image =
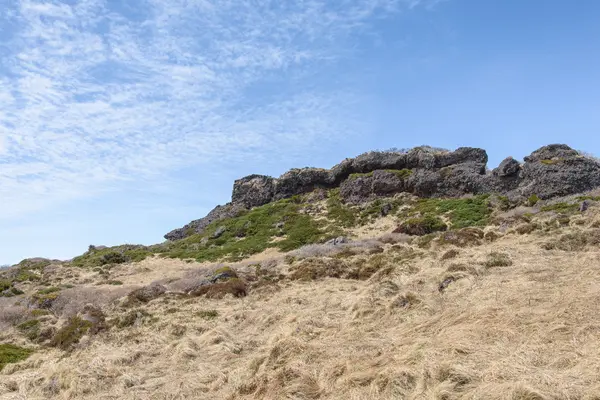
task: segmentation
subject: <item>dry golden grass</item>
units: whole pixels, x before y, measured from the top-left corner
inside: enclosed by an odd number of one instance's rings
[[[0,374],[0,399],[357,399],[405,399],[442,400],[465,399],[529,400],[560,399],[583,400],[600,399],[600,283],[600,247],[591,245],[577,251],[545,250],[543,244],[560,235],[585,231],[598,218],[591,214],[584,224],[560,228],[555,232],[514,232],[474,247],[464,247],[446,259],[440,256],[452,248],[434,241],[428,250],[405,244],[385,245],[385,252],[377,255],[358,254],[331,264],[378,263],[375,273],[368,280],[332,278],[323,273],[305,281],[284,279],[248,292],[245,298],[181,298],[167,294],[144,305],[145,321],[120,327],[116,325],[83,341],[70,353],[40,347],[28,360],[6,366]],[[120,266],[114,273],[128,287],[181,278],[207,266],[154,258],[135,265]],[[130,312],[110,301],[103,306],[108,318],[121,317]],[[268,267],[284,275],[295,270],[279,258]],[[25,344],[15,331],[8,329],[0,334],[0,340]],[[513,263],[490,264],[490,255],[500,255]],[[238,269],[249,273],[253,268],[245,262]],[[452,280],[440,291],[440,284],[451,276]]]

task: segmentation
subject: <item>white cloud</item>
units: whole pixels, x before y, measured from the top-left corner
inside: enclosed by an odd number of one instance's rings
[[[324,61],[337,58],[337,42],[365,29],[370,18],[414,5],[415,0],[359,0],[283,2],[270,0],[150,0],[138,3],[116,2],[118,9],[102,0],[60,1],[21,0],[9,2],[8,11],[0,16],[0,35],[7,35],[6,45],[0,50],[0,130],[0,218],[14,217],[58,202],[117,188],[123,182],[152,180],[177,168],[202,164],[214,164],[223,159],[242,160],[276,151],[278,157],[292,156],[322,140],[346,134],[344,108],[352,98],[348,93],[313,91],[283,93],[275,100],[254,104],[244,93],[250,86],[271,75],[306,70]]]

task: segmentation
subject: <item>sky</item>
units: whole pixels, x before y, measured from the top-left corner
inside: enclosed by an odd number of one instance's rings
[[[61,0],[0,0],[0,264],[13,264],[29,256],[68,259],[84,252],[88,245],[149,244],[162,242],[165,233],[205,214],[215,206],[229,201],[234,179],[254,173],[278,176],[292,167],[331,167],[343,159],[369,150],[428,145],[454,149],[463,145],[487,149],[492,169],[507,155],[520,159],[545,144],[563,143],[599,156],[600,150],[600,2],[593,0],[399,0]]]

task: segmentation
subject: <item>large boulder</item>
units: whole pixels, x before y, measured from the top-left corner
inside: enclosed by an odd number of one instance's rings
[[[181,228],[176,229],[166,234],[165,239],[174,241],[183,239],[193,234],[199,234],[203,233],[207,226],[216,221],[237,216],[246,209],[243,205],[235,203],[229,203],[223,206],[217,206],[208,214],[203,218],[193,221]]]
[[[596,160],[582,155],[566,145],[554,144],[538,149],[525,159],[522,172],[523,180],[519,186],[518,191],[524,198],[535,194],[541,199],[546,199],[588,191],[600,186],[600,163]]]
[[[275,179],[271,177],[262,175],[251,175],[235,181],[232,194],[232,203],[236,204],[240,204],[247,208],[250,208],[266,204],[272,201],[274,196],[275,183]]]
[[[492,171],[493,175],[501,177],[509,177],[517,175],[521,169],[521,164],[516,160],[512,157],[508,157],[503,160],[497,168]]]
[[[292,169],[281,176],[274,182],[274,199],[277,200],[291,197],[298,194],[302,194],[310,192],[318,188],[325,188],[332,187],[334,182],[329,170],[317,168],[304,168],[300,169]]]

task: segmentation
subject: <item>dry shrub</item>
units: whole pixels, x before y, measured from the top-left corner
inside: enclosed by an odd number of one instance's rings
[[[0,330],[4,330],[11,326],[19,324],[27,319],[27,308],[22,306],[16,306],[14,305],[2,306],[0,302]]]
[[[378,239],[381,243],[388,244],[398,244],[400,243],[405,244],[411,241],[412,240],[410,236],[405,234],[399,233],[386,233],[378,238]]]
[[[417,295],[411,292],[398,296],[391,304],[391,307],[398,308],[410,308],[417,305],[421,303],[421,301]]]
[[[77,316],[75,316],[70,318],[64,326],[58,330],[50,342],[50,346],[57,347],[63,350],[67,350],[79,342],[82,337],[92,328],[93,324],[89,321],[87,321]]]
[[[83,310],[86,305],[92,305],[101,308],[126,295],[131,291],[131,288],[115,286],[110,288],[80,287],[61,291],[57,299],[53,302],[51,310],[55,315],[65,317],[71,317],[76,315]]]
[[[538,225],[534,223],[526,223],[519,226],[515,229],[516,232],[522,235],[531,233],[540,228],[539,227]]]
[[[481,240],[484,236],[484,231],[478,228],[473,228],[471,227],[458,230],[454,230],[442,233],[439,238],[439,243],[443,245],[454,245],[458,247],[476,246],[481,245]]]
[[[347,277],[348,272],[348,268],[345,262],[339,259],[321,258],[309,258],[299,262],[290,268],[290,279],[295,280],[308,281],[315,280],[327,277],[338,278]]]
[[[318,244],[308,244],[287,254],[296,259],[302,259],[314,257],[331,257],[338,256],[342,254],[351,255],[355,255],[364,252],[369,252],[370,250],[379,248],[383,243],[379,240],[368,239],[370,240],[359,240],[335,245],[330,243]]]
[[[451,249],[451,250],[446,251],[440,258],[442,261],[451,259],[455,258],[460,254],[459,250],[455,249]]]
[[[247,294],[247,285],[240,278],[232,278],[225,281],[197,287],[189,292],[189,295],[194,296],[205,296],[208,298],[214,298],[219,299],[229,294],[233,295],[235,297],[245,297]]]
[[[549,250],[576,251],[583,251],[589,246],[596,246],[600,244],[600,229],[590,229],[592,230],[579,231],[563,235],[559,238],[549,242],[542,244],[542,248]]]
[[[503,236],[499,233],[495,231],[487,231],[484,235],[484,240],[485,240],[489,242],[493,242],[499,239],[499,238]]]
[[[513,262],[508,254],[504,253],[497,252],[493,252],[488,255],[487,259],[483,265],[488,268],[499,267],[505,267],[513,265]]]

